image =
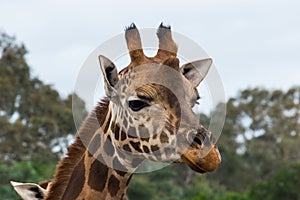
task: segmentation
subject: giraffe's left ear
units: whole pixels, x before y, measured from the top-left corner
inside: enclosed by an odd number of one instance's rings
[[[181,69],[182,74],[192,83],[195,87],[198,86],[207,74],[212,64],[212,59],[210,58],[207,59],[199,60],[188,63],[182,66]]]
[[[106,94],[108,97],[112,97],[115,92],[115,88],[114,88],[119,80],[118,78],[118,74],[117,69],[113,62],[104,56],[102,55],[99,56],[100,67],[104,77],[105,87]]]
[[[37,200],[44,199],[45,196],[47,191],[37,184],[31,183],[22,183],[11,181],[11,183],[15,190],[22,198],[22,199],[27,200]]]

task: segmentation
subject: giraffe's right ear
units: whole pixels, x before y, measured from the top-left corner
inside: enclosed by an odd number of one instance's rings
[[[113,62],[104,56],[102,55],[99,56],[100,67],[103,74],[105,86],[106,95],[109,97],[112,97],[116,91],[114,87],[115,87],[119,80],[118,78],[118,74],[117,69]]]
[[[47,191],[37,184],[31,183],[22,183],[11,181],[11,185],[13,186],[15,190],[22,198],[22,199],[27,200],[39,200],[44,199],[45,196]]]

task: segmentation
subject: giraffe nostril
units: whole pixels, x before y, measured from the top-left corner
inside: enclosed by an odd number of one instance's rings
[[[188,138],[191,144],[192,142],[192,144],[195,143],[199,145],[202,145],[204,137],[201,135],[197,133],[196,134],[194,133],[190,133],[189,136],[189,138]]]
[[[193,141],[200,145],[202,145],[202,142],[200,138],[196,136],[195,136]]]
[[[211,146],[211,144],[215,143],[214,136],[213,138],[212,133],[202,126],[197,130],[197,135],[202,138],[202,143],[206,146]]]

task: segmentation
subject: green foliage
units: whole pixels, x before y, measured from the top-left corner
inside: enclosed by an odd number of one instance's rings
[[[196,200],[205,200],[212,199],[215,194],[213,194],[213,189],[214,189],[206,179],[204,176],[200,175],[196,176],[195,176],[192,181],[184,190],[183,198],[187,200],[191,199]]]
[[[250,199],[249,200],[253,198],[249,198],[246,194],[242,194],[234,192],[227,192],[225,193],[223,194],[225,195],[220,196],[217,198],[215,199],[218,200],[246,200]]]
[[[300,190],[300,162],[288,165],[283,167],[279,170],[274,175],[270,177],[265,181],[263,181],[255,185],[250,188],[249,194],[252,198],[256,199],[279,200],[300,199],[299,188]]]
[[[25,162],[17,162],[11,166],[9,166],[2,164],[0,166],[0,178],[1,176],[0,185],[0,189],[1,199],[18,199],[18,195],[15,192],[12,187],[9,183],[11,180],[23,182],[31,182],[35,183],[40,181],[47,180],[52,177],[53,172],[55,168],[55,163],[52,162],[46,163],[36,161],[36,162],[27,161]]]
[[[49,160],[57,161],[58,157],[62,152],[63,148],[55,153],[52,152],[53,147],[59,147],[60,142],[59,138],[65,137],[69,134],[74,134],[76,131],[73,120],[72,109],[72,95],[69,95],[67,99],[63,99],[59,96],[58,92],[49,85],[44,84],[40,79],[30,76],[30,69],[26,62],[25,56],[27,51],[24,45],[18,45],[13,37],[8,36],[2,33],[0,36],[0,95],[0,126],[3,127],[0,131],[0,156],[1,162],[7,163],[16,161],[39,160]],[[77,97],[77,104],[81,105],[81,113],[86,114],[83,101]]]
[[[222,164],[217,174],[209,177],[214,180],[218,180],[222,185],[226,185],[227,189],[240,192],[245,192],[250,184],[254,185],[266,179],[279,169],[283,164],[292,163],[300,158],[299,150],[300,138],[300,88],[294,87],[285,92],[280,90],[270,91],[256,88],[244,90],[239,93],[236,98],[231,98],[227,103],[227,115],[225,125],[221,136],[218,143],[222,156]]]
[[[128,191],[128,195],[130,199],[146,199],[157,200],[180,199],[180,190],[179,186],[174,183],[177,173],[170,165],[160,170],[153,172],[145,174],[135,174],[129,186]]]
[[[30,68],[27,63],[25,58],[27,51],[23,44],[20,45],[16,43],[15,38],[0,32],[0,133],[0,199],[16,199],[15,193],[9,183],[10,180],[25,182],[36,182],[51,178],[54,171],[54,167],[66,146],[62,145],[61,139],[70,134],[74,135],[76,131],[73,120],[72,111],[72,94],[65,99],[61,98],[59,94],[51,85],[47,85],[37,78],[30,75]],[[83,116],[86,115],[83,101],[75,95],[76,101]],[[56,151],[52,151],[55,147]]]
[[[141,199],[150,200],[153,198],[148,194],[153,194],[155,193],[155,189],[153,187],[147,176],[137,175],[135,175],[135,176],[132,180],[127,191],[128,191],[127,193],[130,199]]]

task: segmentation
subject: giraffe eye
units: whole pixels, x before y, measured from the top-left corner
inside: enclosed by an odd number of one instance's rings
[[[149,106],[149,104],[143,101],[139,100],[133,100],[129,101],[129,106],[134,112],[135,110],[135,112],[140,110],[145,107]]]

